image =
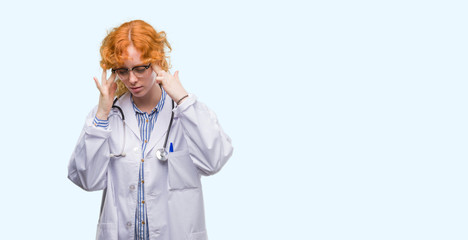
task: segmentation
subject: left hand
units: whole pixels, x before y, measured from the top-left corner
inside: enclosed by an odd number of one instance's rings
[[[183,97],[188,94],[186,90],[183,87],[179,79],[179,71],[176,71],[173,76],[170,72],[163,71],[160,66],[155,63],[151,65],[153,70],[157,75],[156,80],[157,83],[161,85],[170,97],[176,102],[180,100]]]

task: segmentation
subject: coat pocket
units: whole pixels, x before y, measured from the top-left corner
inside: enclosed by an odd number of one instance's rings
[[[117,224],[111,223],[99,223],[97,228],[96,239],[97,240],[118,240],[118,233]]]
[[[178,190],[198,188],[200,185],[200,177],[193,162],[190,157],[188,150],[183,150],[181,151],[173,152],[169,153],[168,160],[168,184],[170,190]]]
[[[190,234],[188,239],[191,240],[208,240],[207,234],[206,231],[201,232],[193,233]]]

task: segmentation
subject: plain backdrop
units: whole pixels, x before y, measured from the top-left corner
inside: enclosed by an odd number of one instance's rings
[[[26,1],[5,1],[0,6],[1,130],[0,204],[2,239],[94,239],[102,192],[85,192],[67,180],[67,165],[87,114],[98,101],[98,92],[91,77],[100,76],[99,59],[100,43],[108,31],[129,20],[142,19],[153,25],[158,31],[165,31],[173,49],[171,55],[172,71],[179,70],[183,86],[215,111],[224,130],[231,136],[235,150],[233,156],[220,173],[203,179],[208,235],[211,240],[264,239],[362,240],[468,239],[467,144],[467,127],[468,5],[466,1],[419,1],[415,0],[371,1],[297,1],[206,1]]]

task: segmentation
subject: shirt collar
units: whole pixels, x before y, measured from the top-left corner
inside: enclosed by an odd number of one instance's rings
[[[159,112],[163,109],[164,104],[166,96],[166,93],[164,89],[162,88],[161,87],[162,92],[160,100],[156,106],[156,107],[152,109],[151,113],[149,115]],[[133,95],[130,96],[130,97],[132,104],[134,110],[136,114],[145,114],[146,112],[141,111],[135,104],[133,100]]]

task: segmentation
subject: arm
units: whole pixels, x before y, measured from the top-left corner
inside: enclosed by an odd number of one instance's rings
[[[203,104],[197,101],[196,96],[183,97],[188,94],[180,82],[178,70],[173,75],[161,69],[157,64],[153,64],[153,71],[157,73],[156,82],[162,86],[173,100],[179,104],[174,110],[174,116],[179,118],[184,133],[184,137],[188,145],[190,155],[195,165],[203,175],[210,175],[214,174],[220,170],[231,156],[233,151],[230,138],[223,131],[217,120],[216,115]]]
[[[222,129],[218,122],[216,115],[202,103],[197,101],[196,97],[190,94],[174,111],[174,116],[180,119],[180,123],[184,132],[184,136],[189,148],[190,155],[194,163],[203,175],[211,175],[217,173],[226,163],[233,153],[233,149],[230,138]]]
[[[109,144],[108,139],[111,131],[107,129],[108,123],[107,119],[111,109],[115,93],[117,87],[114,81],[116,76],[113,72],[108,80],[106,74],[106,70],[103,68],[101,84],[95,76],[94,80],[99,91],[100,91],[99,104],[88,116],[76,146],[71,157],[68,168],[68,178],[77,185],[85,190],[90,191],[103,190],[106,186],[106,182],[107,168],[110,158]]]
[[[104,127],[95,126],[94,118],[95,120],[96,109],[94,109],[88,116],[75,148],[70,159],[68,170],[68,178],[78,186],[87,191],[103,190],[106,186],[107,167],[110,159],[110,153],[108,140],[111,131]]]

